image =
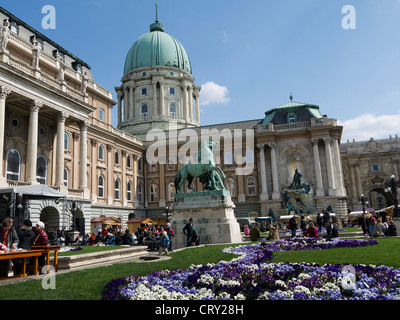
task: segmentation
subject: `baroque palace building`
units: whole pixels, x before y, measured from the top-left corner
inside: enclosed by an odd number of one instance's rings
[[[117,101],[113,101],[113,94],[94,81],[89,65],[0,6],[1,37],[0,58],[0,153],[2,160],[0,175],[0,219],[10,214],[19,221],[28,216],[34,221],[43,220],[48,229],[59,228],[71,229],[72,225],[81,232],[90,233],[92,218],[113,217],[120,219],[123,229],[129,219],[139,217],[164,218],[168,208],[173,210],[174,176],[183,164],[197,159],[197,152],[201,141],[211,139],[219,143],[214,152],[216,162],[225,173],[224,184],[231,194],[237,217],[266,216],[271,208],[279,215],[287,214],[282,197],[284,191],[290,188],[296,168],[302,175],[302,182],[310,188],[309,194],[312,202],[307,213],[319,212],[330,205],[339,217],[346,218],[347,212],[358,207],[360,194],[371,195],[371,204],[384,207],[394,202],[383,190],[384,183],[394,172],[398,178],[400,153],[398,138],[340,145],[342,130],[336,120],[321,114],[318,105],[291,101],[269,110],[259,119],[201,126],[199,104],[201,87],[196,85],[188,54],[178,40],[164,30],[164,26],[157,21],[150,26],[150,31],[139,37],[127,54],[120,85],[116,87]],[[118,108],[118,128],[112,126],[112,107]],[[195,190],[200,191],[201,182],[195,181]]]

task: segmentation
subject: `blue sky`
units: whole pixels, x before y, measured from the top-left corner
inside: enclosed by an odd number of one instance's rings
[[[342,143],[349,139],[362,140],[386,138],[400,133],[400,0],[217,0],[190,1],[186,0],[79,0],[45,0],[1,0],[0,5],[89,64],[96,82],[113,92],[116,101],[115,86],[120,86],[126,54],[137,38],[149,31],[149,25],[155,21],[155,3],[158,2],[158,18],[168,32],[180,41],[187,51],[191,61],[195,83],[203,87],[200,97],[201,123],[205,125],[263,118],[266,111],[289,101],[289,94],[293,93],[294,101],[319,105],[321,113],[338,120],[344,127]],[[45,15],[41,12],[44,5],[53,5],[56,10],[56,29],[42,29],[42,20]],[[352,5],[355,10],[355,29],[344,29],[341,21],[348,16],[341,11],[344,5]],[[116,127],[117,111],[114,107],[113,118]]]

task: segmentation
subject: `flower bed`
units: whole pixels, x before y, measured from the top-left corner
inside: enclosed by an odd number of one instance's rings
[[[138,276],[134,275],[114,280],[107,284],[103,292],[103,299],[164,300],[197,300],[201,299],[218,300],[230,299],[237,300],[345,300],[400,299],[400,270],[383,266],[347,265],[325,265],[301,263],[271,263],[273,251],[304,250],[319,250],[342,247],[352,247],[376,245],[376,240],[345,240],[337,239],[330,241],[318,239],[301,238],[227,248],[222,251],[240,255],[230,262],[222,261],[216,264],[198,265],[193,265],[188,268],[174,271],[166,270],[149,274],[145,276]]]

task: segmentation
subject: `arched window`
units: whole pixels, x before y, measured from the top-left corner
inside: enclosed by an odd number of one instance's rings
[[[99,146],[98,153],[98,159],[100,160],[104,160],[104,146],[100,144]]]
[[[168,184],[168,201],[173,201],[174,199],[175,189],[174,182],[173,184],[172,182]]]
[[[256,195],[256,181],[254,177],[253,176],[249,176],[247,179],[247,194],[248,196],[252,196]]]
[[[115,165],[120,165],[120,154],[118,150],[116,151],[115,152]]]
[[[130,202],[132,201],[132,183],[129,181],[127,184],[127,201]]]
[[[227,165],[233,165],[233,156],[232,152],[226,152],[225,155],[224,160],[224,164]]]
[[[150,187],[150,202],[157,202],[158,200],[158,194],[157,185],[155,184],[151,184]]]
[[[68,133],[66,131],[64,134],[64,149],[65,151],[69,151],[70,145],[69,147],[70,142],[70,138]]]
[[[120,200],[120,181],[121,180],[117,179],[115,181],[115,198],[116,200]]]
[[[7,154],[7,162],[6,169],[7,167],[6,176],[9,181],[10,180],[16,181],[20,181],[21,158],[20,154],[16,149],[11,149]]]
[[[143,104],[141,107],[141,117],[145,118],[149,116],[149,109],[147,104]]]
[[[143,201],[143,189],[142,184],[139,183],[137,187],[137,199],[139,203],[142,203]]]
[[[45,158],[45,157],[40,155],[37,159],[37,167],[36,178],[39,183],[45,185],[47,181],[47,162]]]
[[[104,180],[104,176],[102,175],[101,174],[98,178],[98,197],[100,198],[104,198],[105,194],[104,193],[104,185],[105,181]]]
[[[69,186],[69,172],[67,168],[65,166],[64,169],[64,181],[63,181],[65,186],[68,188]]]
[[[176,117],[177,115],[177,110],[176,105],[175,103],[171,103],[169,106],[169,116],[172,117]]]
[[[231,197],[234,197],[235,195],[235,182],[233,178],[227,178],[226,181],[226,188],[230,193]]]

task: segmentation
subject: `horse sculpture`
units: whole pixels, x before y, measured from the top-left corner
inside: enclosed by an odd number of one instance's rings
[[[198,176],[206,190],[225,189],[222,179],[225,179],[225,176],[221,168],[216,165],[213,157],[212,148],[215,144],[214,142],[210,141],[203,141],[200,148],[198,155],[198,163],[190,163],[183,165],[181,169],[176,173],[174,181],[175,189],[176,193],[184,193],[182,189],[183,183],[187,180],[188,184],[187,185],[188,189],[195,191],[195,189],[191,186],[194,178]]]

